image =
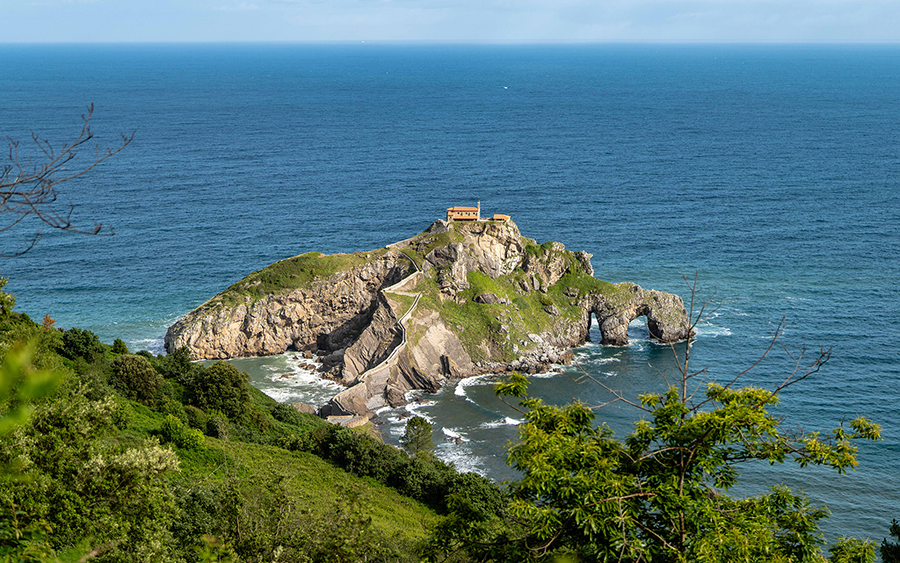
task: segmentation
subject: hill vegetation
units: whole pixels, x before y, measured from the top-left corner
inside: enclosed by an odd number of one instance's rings
[[[855,466],[856,440],[878,438],[879,426],[859,417],[829,434],[786,432],[767,409],[777,403],[779,391],[817,372],[827,359],[827,351],[772,391],[711,383],[695,396],[686,385],[699,373],[688,370],[689,346],[677,360],[680,382],[662,394],[643,395],[635,402],[613,392],[615,400],[629,402],[646,413],[626,439],[617,440],[587,405],[550,406],[527,394],[527,378],[516,374],[496,386],[499,397],[517,401],[524,420],[508,458],[523,477],[503,488],[475,474],[462,474],[433,457],[428,422],[413,418],[403,442],[410,454],[377,441],[370,432],[333,426],[274,401],[249,385],[247,377],[228,363],[196,364],[183,348],[167,356],[129,352],[121,341],[107,346],[88,330],[56,330],[49,316],[39,325],[9,306],[0,316],[0,561],[350,562],[363,561],[522,562],[526,561],[719,562],[745,561],[873,563],[875,542],[841,538],[823,555],[824,540],[817,524],[828,512],[783,487],[749,499],[732,499],[727,492],[738,481],[737,463],[751,459],[831,466],[840,474]],[[884,540],[885,561],[895,561],[896,545]]]
[[[274,401],[249,385],[247,377],[225,361],[206,366],[189,362],[185,351],[159,358],[143,351],[136,354],[101,343],[93,333],[76,329],[64,331],[36,324],[25,315],[10,313],[0,321],[0,348],[4,359],[0,392],[0,524],[0,561],[51,561],[89,558],[99,561],[359,561],[418,561],[431,527],[447,509],[448,496],[462,493],[498,511],[502,504],[500,488],[482,477],[462,474],[427,454],[411,458],[399,449],[381,443],[365,430],[343,429]]]

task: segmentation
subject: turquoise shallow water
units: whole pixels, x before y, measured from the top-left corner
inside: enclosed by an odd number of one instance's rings
[[[94,127],[103,146],[115,143],[118,132],[136,132],[135,141],[120,156],[63,191],[62,200],[74,202],[76,220],[109,222],[117,235],[100,239],[49,233],[32,253],[0,262],[21,310],[38,319],[49,312],[59,325],[90,328],[108,342],[120,336],[132,347],[160,351],[165,327],[242,276],[281,258],[312,250],[330,253],[380,247],[425,229],[451,205],[481,202],[487,212],[510,213],[525,235],[591,252],[597,277],[688,295],[681,274],[699,272],[703,295],[714,294],[715,312],[702,324],[693,359],[717,378],[727,378],[754,362],[782,315],[788,324],[783,342],[792,350],[833,347],[832,359],[821,373],[785,393],[779,411],[787,424],[827,430],[861,413],[883,424],[883,442],[861,445],[859,470],[843,478],[826,471],[748,466],[746,492],[782,480],[833,508],[826,532],[883,538],[891,518],[900,516],[898,382],[893,324],[900,315],[898,213],[900,209],[900,48],[872,46],[596,46],[488,47],[446,46],[137,45],[131,46],[0,46],[0,133],[25,140],[32,129],[54,142],[71,138],[87,103],[97,104]],[[462,439],[442,442],[438,451],[457,464],[501,479],[513,477],[503,461],[503,444],[515,436],[516,414],[494,400],[489,379],[467,380],[413,406],[434,421],[439,434]],[[629,348],[586,347],[577,351],[586,370],[633,394],[661,385],[655,368],[668,366],[670,352],[645,340],[646,329],[636,323]],[[319,385],[278,379],[297,366],[288,358],[240,361],[259,385],[280,399],[325,396]],[[597,386],[575,384],[566,373],[533,380],[532,389],[553,402],[606,400]],[[770,386],[791,367],[783,353],[746,375],[746,383]],[[609,407],[599,415],[621,433],[628,431],[633,412]],[[24,230],[0,233],[3,250],[17,247]],[[383,426],[387,439],[396,439],[400,424]]]

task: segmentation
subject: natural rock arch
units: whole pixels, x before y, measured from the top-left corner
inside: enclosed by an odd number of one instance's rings
[[[646,317],[648,330],[651,336],[664,343],[676,342],[688,338],[691,332],[685,308],[679,296],[654,290],[643,290],[640,286],[633,284],[622,284],[627,290],[619,294],[618,299],[614,302],[604,295],[591,293],[585,305],[587,313],[587,326],[589,330],[592,315],[597,319],[603,345],[624,346],[628,344],[628,325],[634,320],[642,316]]]

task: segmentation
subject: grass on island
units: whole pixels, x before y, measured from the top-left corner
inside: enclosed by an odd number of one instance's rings
[[[379,249],[372,251],[363,251],[346,254],[327,255],[317,252],[312,252],[278,261],[265,268],[252,273],[229,287],[214,299],[230,305],[243,301],[247,297],[254,301],[271,294],[285,293],[296,289],[308,287],[315,281],[323,280],[338,272],[362,266],[383,256],[388,249]]]

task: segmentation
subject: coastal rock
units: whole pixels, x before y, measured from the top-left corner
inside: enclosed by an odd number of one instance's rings
[[[313,280],[306,286],[279,293],[270,293],[259,296],[244,292],[239,281],[226,296],[221,294],[182,318],[168,329],[165,339],[166,350],[172,351],[184,346],[190,350],[192,359],[221,359],[278,354],[290,349],[299,350],[319,349],[332,351],[352,345],[370,323],[380,289],[395,283],[412,271],[412,265],[407,257],[396,251],[387,251],[380,257]]]
[[[194,359],[213,359],[281,353],[289,349],[320,356],[319,372],[348,387],[320,409],[321,416],[371,415],[379,407],[404,405],[407,390],[437,391],[446,382],[476,374],[509,371],[543,373],[575,360],[571,349],[587,341],[592,317],[598,321],[603,345],[626,345],[628,323],[645,315],[650,336],[667,343],[690,337],[690,327],[681,297],[627,283],[611,284],[594,279],[590,253],[569,251],[557,241],[541,244],[522,236],[512,221],[436,222],[421,234],[378,251],[330,256],[308,254],[279,262],[238,282],[170,327],[165,340],[169,352],[186,345]]]
[[[489,292],[485,292],[475,296],[473,300],[477,303],[491,305],[495,304],[500,303],[500,299],[494,294]]]

